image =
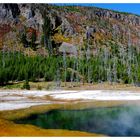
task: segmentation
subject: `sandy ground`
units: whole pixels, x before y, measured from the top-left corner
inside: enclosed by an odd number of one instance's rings
[[[128,90],[61,90],[49,91],[41,90],[43,91],[35,90],[30,91],[24,90],[0,90],[0,111],[9,110],[13,110],[17,109],[28,108],[32,106],[42,105],[53,104],[61,104],[74,101],[77,102],[82,102],[87,101],[85,102],[98,101],[136,101],[140,100],[140,91]]]

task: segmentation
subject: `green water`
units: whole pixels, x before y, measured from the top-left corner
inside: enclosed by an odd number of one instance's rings
[[[59,129],[76,130],[89,132],[103,134],[111,136],[140,136],[140,110],[139,106],[120,106],[122,107],[117,107],[97,108],[92,109],[76,110],[54,110],[41,114],[35,114],[30,116],[30,117],[18,120],[15,120],[16,123],[31,124],[47,129]]]

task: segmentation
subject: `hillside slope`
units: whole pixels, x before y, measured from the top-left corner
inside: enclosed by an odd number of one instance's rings
[[[67,42],[84,48],[85,44],[87,38],[92,49],[95,51],[96,47],[103,47],[107,46],[108,47],[112,44],[117,44],[121,46],[127,47],[129,42],[134,46],[139,46],[139,40],[140,36],[139,32],[140,26],[140,17],[135,15],[125,13],[121,13],[93,7],[63,6],[59,6],[44,4],[0,4],[0,44],[1,50],[3,47],[8,48],[13,47],[12,44],[14,44],[15,48],[19,45],[26,47],[24,48],[31,47],[38,47],[42,46],[56,48],[54,47],[59,46],[63,42]],[[51,41],[49,46],[47,41],[43,41],[48,39],[48,35]]]
[[[140,16],[136,15],[92,7],[72,6],[63,6],[44,4],[0,4],[0,51],[1,49],[0,58],[0,63],[1,67],[0,74],[0,85],[4,85],[10,81],[17,81],[26,80],[25,86],[27,84],[28,80],[33,81],[43,80],[48,81],[56,81],[86,82],[90,83],[97,82],[106,82],[104,81],[112,82],[135,83],[139,83],[140,79],[140,41],[139,43],[140,35],[139,31],[140,27]]]

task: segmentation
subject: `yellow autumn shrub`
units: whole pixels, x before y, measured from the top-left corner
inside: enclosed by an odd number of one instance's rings
[[[65,42],[69,43],[70,42],[70,38],[68,38],[61,34],[57,33],[51,38],[57,43]]]

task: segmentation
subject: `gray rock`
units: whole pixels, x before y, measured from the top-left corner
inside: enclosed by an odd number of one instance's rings
[[[62,53],[70,54],[73,55],[77,55],[77,47],[72,44],[64,42],[63,42],[59,48],[59,52]]]

